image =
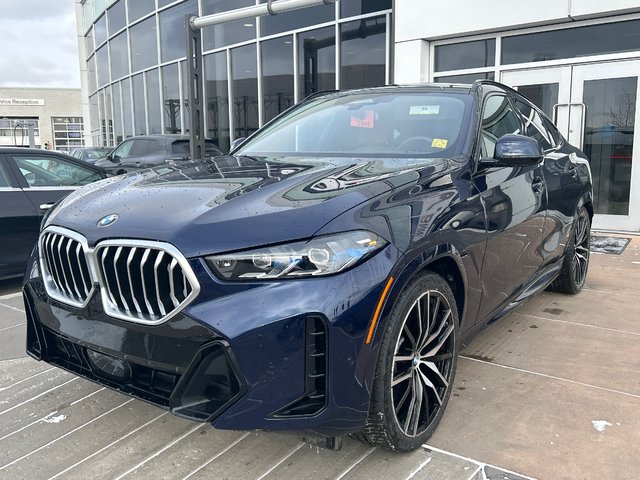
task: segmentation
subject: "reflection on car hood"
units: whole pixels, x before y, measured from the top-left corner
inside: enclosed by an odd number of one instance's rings
[[[184,163],[179,167],[168,165],[102,181],[80,189],[66,198],[47,220],[47,225],[63,226],[86,235],[90,245],[104,238],[134,238],[167,241],[180,248],[187,257],[240,249],[310,237],[334,218],[359,204],[421,177],[444,174],[450,162],[444,159],[244,157],[223,156],[213,159]],[[103,216],[118,213],[120,218],[108,227],[98,227],[97,223]]]

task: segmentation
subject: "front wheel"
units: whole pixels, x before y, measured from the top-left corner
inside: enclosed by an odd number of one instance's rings
[[[400,452],[408,452],[420,447],[434,432],[441,419],[450,396],[456,368],[459,339],[459,320],[454,296],[447,282],[435,273],[428,272],[421,275],[409,284],[401,294],[386,323],[376,370],[368,420],[364,428],[356,437],[373,445]]]
[[[556,292],[574,294],[579,292],[585,284],[589,264],[590,248],[590,232],[591,224],[589,214],[585,207],[581,207],[578,212],[574,221],[574,227],[565,251],[562,268],[558,276],[549,289]]]

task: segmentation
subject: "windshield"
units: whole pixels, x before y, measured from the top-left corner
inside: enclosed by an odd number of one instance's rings
[[[325,97],[312,100],[287,114],[243,144],[235,154],[242,155],[265,155],[269,154],[298,155],[414,156],[441,157],[457,153],[467,109],[471,102],[471,96],[448,93],[402,93],[376,94],[367,93]]]
[[[108,153],[112,150],[109,148],[96,148],[94,149],[86,149],[85,152],[87,158],[93,159],[97,159],[102,158],[108,155]]]

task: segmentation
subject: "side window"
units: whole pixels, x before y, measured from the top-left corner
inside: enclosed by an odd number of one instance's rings
[[[504,135],[509,134],[521,134],[521,123],[519,118],[516,114],[507,97],[503,95],[492,95],[486,100],[483,108],[481,130],[481,135],[483,155],[493,157],[497,140]]]
[[[0,188],[5,188],[10,186],[7,176],[4,171],[4,167],[0,162]]]
[[[130,152],[133,145],[133,141],[127,141],[123,143],[118,147],[116,149],[113,153],[113,157],[126,158],[131,157]]]
[[[146,140],[134,140],[129,156],[132,157],[144,157],[147,153],[147,147],[149,142]]]
[[[540,114],[533,108],[525,102],[516,99],[515,104],[518,110],[524,118],[524,130],[526,135],[537,140],[545,151],[555,147],[555,142],[547,129]]]
[[[157,140],[148,140],[147,154],[152,154],[161,153],[165,152],[165,148],[161,142]]]
[[[93,170],[76,164],[60,157],[29,155],[12,155],[21,173],[29,185],[34,187],[41,186],[81,186],[102,179],[101,175]]]

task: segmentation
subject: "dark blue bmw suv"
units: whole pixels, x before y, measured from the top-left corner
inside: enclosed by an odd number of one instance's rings
[[[518,93],[494,82],[482,81],[471,85],[420,85],[317,94],[281,115],[225,156],[175,166],[167,165],[98,182],[73,193],[48,214],[27,269],[24,292],[28,320],[27,349],[30,355],[183,416],[224,429],[300,430],[331,437],[353,434],[364,441],[400,452],[415,449],[429,437],[440,421],[451,393],[458,351],[483,327],[546,287],[574,294],[582,288],[588,269],[590,224],[593,213],[590,169],[585,154],[567,143],[544,114]]]

